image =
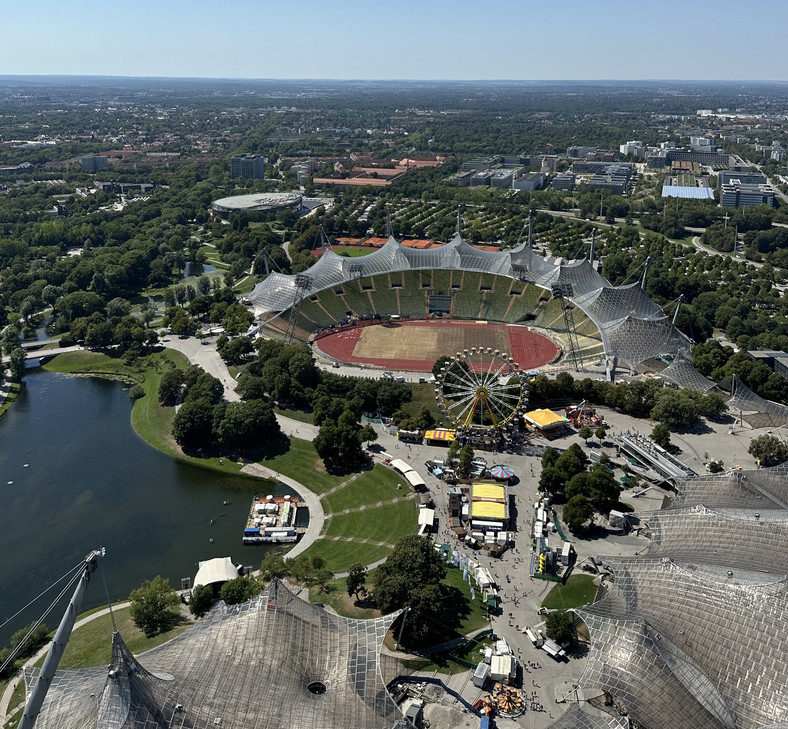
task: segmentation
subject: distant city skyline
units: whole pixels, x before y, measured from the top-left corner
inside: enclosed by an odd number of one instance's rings
[[[332,3],[304,0],[297,4],[237,0],[221,3],[202,0],[145,0],[111,7],[93,0],[74,5],[42,0],[34,7],[7,14],[10,29],[0,47],[0,74],[146,76],[158,77],[413,80],[788,80],[788,69],[784,54],[784,34],[788,19],[788,3],[764,0],[744,4],[731,0],[719,0],[712,5],[665,0],[661,2],[622,0],[566,0],[546,3],[539,0],[453,0],[401,0],[397,3],[341,0]]]

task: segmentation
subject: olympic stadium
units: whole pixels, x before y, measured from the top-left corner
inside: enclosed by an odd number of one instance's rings
[[[395,319],[418,319],[442,325],[450,339],[445,345],[440,332],[426,337],[414,331],[394,331],[391,339],[399,345],[383,357],[371,358],[380,366],[394,367],[402,361],[433,362],[436,348],[446,355],[473,346],[489,347],[492,327],[475,327],[475,333],[460,333],[462,322],[500,325],[504,332],[495,346],[503,351],[514,351],[524,330],[532,334],[519,344],[524,354],[538,348],[543,352],[536,359],[517,362],[522,368],[534,368],[556,360],[556,349],[576,363],[601,362],[611,369],[620,366],[633,370],[647,359],[664,355],[689,354],[689,342],[660,307],[643,290],[644,281],[615,288],[595,268],[592,251],[587,259],[569,261],[540,257],[528,242],[506,251],[485,251],[468,244],[458,232],[452,241],[439,247],[426,249],[409,248],[390,236],[383,246],[369,255],[353,258],[339,256],[328,248],[314,265],[302,274],[272,273],[247,295],[262,330],[270,335],[305,341],[317,338],[320,349],[330,327]],[[339,353],[326,352],[340,361],[365,361],[363,356],[341,347]],[[369,350],[380,351],[383,344],[380,333],[373,347],[362,332],[357,338]],[[422,353],[422,339],[433,348]],[[444,326],[447,319],[453,320],[455,327]]]

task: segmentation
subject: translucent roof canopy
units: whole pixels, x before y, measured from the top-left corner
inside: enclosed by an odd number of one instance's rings
[[[788,672],[788,513],[782,498],[788,494],[788,474],[784,468],[688,478],[677,486],[679,494],[671,509],[638,515],[652,541],[647,551],[636,558],[600,558],[615,576],[612,590],[599,602],[576,610],[589,627],[592,645],[589,663],[581,681],[582,687],[610,692],[638,724],[654,729],[712,728],[719,729],[758,729],[788,726],[788,693],[785,689]]]
[[[385,633],[396,615],[366,621],[343,618],[297,598],[280,584],[271,584],[267,592],[246,603],[230,607],[220,602],[207,616],[177,638],[136,658],[128,650],[119,635],[115,634],[111,667],[58,671],[36,724],[37,729],[122,729],[157,729],[165,727],[263,729],[328,729],[354,727],[389,729],[408,726],[388,693],[380,672],[379,653]],[[37,676],[38,669],[25,670],[28,687]]]

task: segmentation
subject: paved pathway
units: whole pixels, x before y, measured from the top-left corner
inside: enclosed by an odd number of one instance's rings
[[[3,724],[11,717],[8,713],[9,704],[13,693],[19,683],[24,679],[20,670],[20,673],[11,680],[0,700],[0,720]],[[77,621],[74,626],[74,630],[92,621],[109,613],[111,609],[108,607],[95,612]],[[38,661],[48,652],[51,642],[49,642],[23,664],[23,668],[32,666]],[[119,610],[127,607],[132,603],[128,602],[124,602],[113,606],[113,610]],[[12,707],[11,712],[16,714],[15,710],[19,707]]]

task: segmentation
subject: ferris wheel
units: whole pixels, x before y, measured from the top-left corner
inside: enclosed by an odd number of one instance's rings
[[[491,348],[474,348],[452,356],[441,370],[436,382],[435,395],[439,410],[460,432],[479,431],[494,431],[506,428],[527,409],[528,397],[527,378],[512,357]]]

